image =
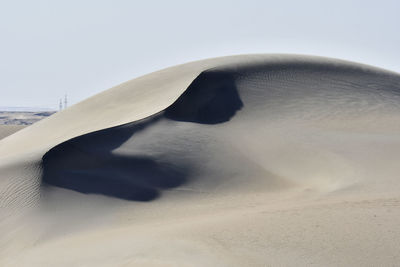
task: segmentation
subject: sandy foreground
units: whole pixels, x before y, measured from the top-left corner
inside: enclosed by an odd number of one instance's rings
[[[400,163],[400,74],[364,65],[326,58],[282,55],[246,55],[203,60],[173,67],[137,78],[103,92],[53,115],[0,140],[0,266],[396,266],[400,261]]]

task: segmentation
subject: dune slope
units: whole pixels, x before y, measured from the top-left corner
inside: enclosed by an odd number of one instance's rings
[[[22,129],[27,126],[21,125],[0,125],[0,139],[4,138]]]
[[[10,266],[69,266],[73,265],[106,266],[216,266],[315,265],[319,266],[392,265],[399,261],[400,227],[395,223],[399,219],[400,185],[398,180],[400,151],[400,75],[387,71],[355,63],[316,57],[273,55],[253,55],[219,58],[184,64],[138,78],[99,94],[16,133],[0,141],[0,206],[2,210],[0,229],[5,234],[0,240],[0,262]]]

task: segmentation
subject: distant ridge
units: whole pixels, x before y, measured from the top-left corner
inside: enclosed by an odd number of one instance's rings
[[[55,109],[39,107],[4,107],[0,106],[0,111],[17,112],[32,112],[51,111],[55,111]]]

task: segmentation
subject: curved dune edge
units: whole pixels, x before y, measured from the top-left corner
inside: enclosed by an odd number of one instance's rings
[[[71,138],[91,132],[120,125],[139,120],[163,110],[175,101],[202,71],[219,66],[227,65],[244,64],[248,61],[277,63],[281,60],[281,56],[253,55],[246,56],[235,56],[210,59],[188,63],[165,69],[134,79],[112,88],[87,99],[73,106],[29,127],[29,131],[24,131],[0,144],[0,151],[6,151],[10,153],[7,157],[11,157],[13,153],[24,153],[28,150],[39,150],[43,152],[55,145]],[[46,141],[42,135],[48,127],[52,127],[53,133],[46,133]],[[36,142],[25,141],[25,135],[34,138]],[[61,129],[55,133],[54,129]],[[79,120],[75,119],[78,115]],[[65,123],[68,119],[69,123]]]
[[[265,64],[280,65],[302,63],[344,66],[369,72],[382,72],[383,70],[369,66],[341,60],[312,56],[254,54],[250,55],[232,56],[202,60],[175,66],[142,76],[124,83],[91,97],[33,125],[4,140],[0,141],[0,157],[4,155],[8,158],[12,157],[16,154],[23,154],[30,151],[38,151],[42,153],[59,143],[80,135],[103,129],[117,126],[145,118],[166,108],[174,102],[186,89],[190,84],[201,72],[209,69],[226,67],[235,68],[249,64],[255,67]],[[385,70],[387,74],[392,73]]]
[[[398,160],[400,156],[400,75],[360,64],[316,57],[269,55],[252,55],[213,59],[181,65],[141,77],[106,91],[0,141],[1,162],[0,169],[0,202],[2,216],[12,214],[8,218],[0,217],[0,231],[6,234],[0,238],[0,266],[72,266],[77,264],[103,266],[191,266],[338,265],[342,266],[392,264],[399,261],[399,205]],[[29,212],[20,213],[23,206],[37,206]]]

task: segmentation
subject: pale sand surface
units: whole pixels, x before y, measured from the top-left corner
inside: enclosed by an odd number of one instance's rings
[[[26,127],[26,125],[0,125],[0,139],[1,139],[10,135]]]
[[[101,93],[5,138],[0,141],[0,266],[314,266],[395,266],[400,260],[400,164],[400,75],[395,73],[359,64],[317,57],[270,55],[253,55],[219,58],[185,64],[140,77]]]

